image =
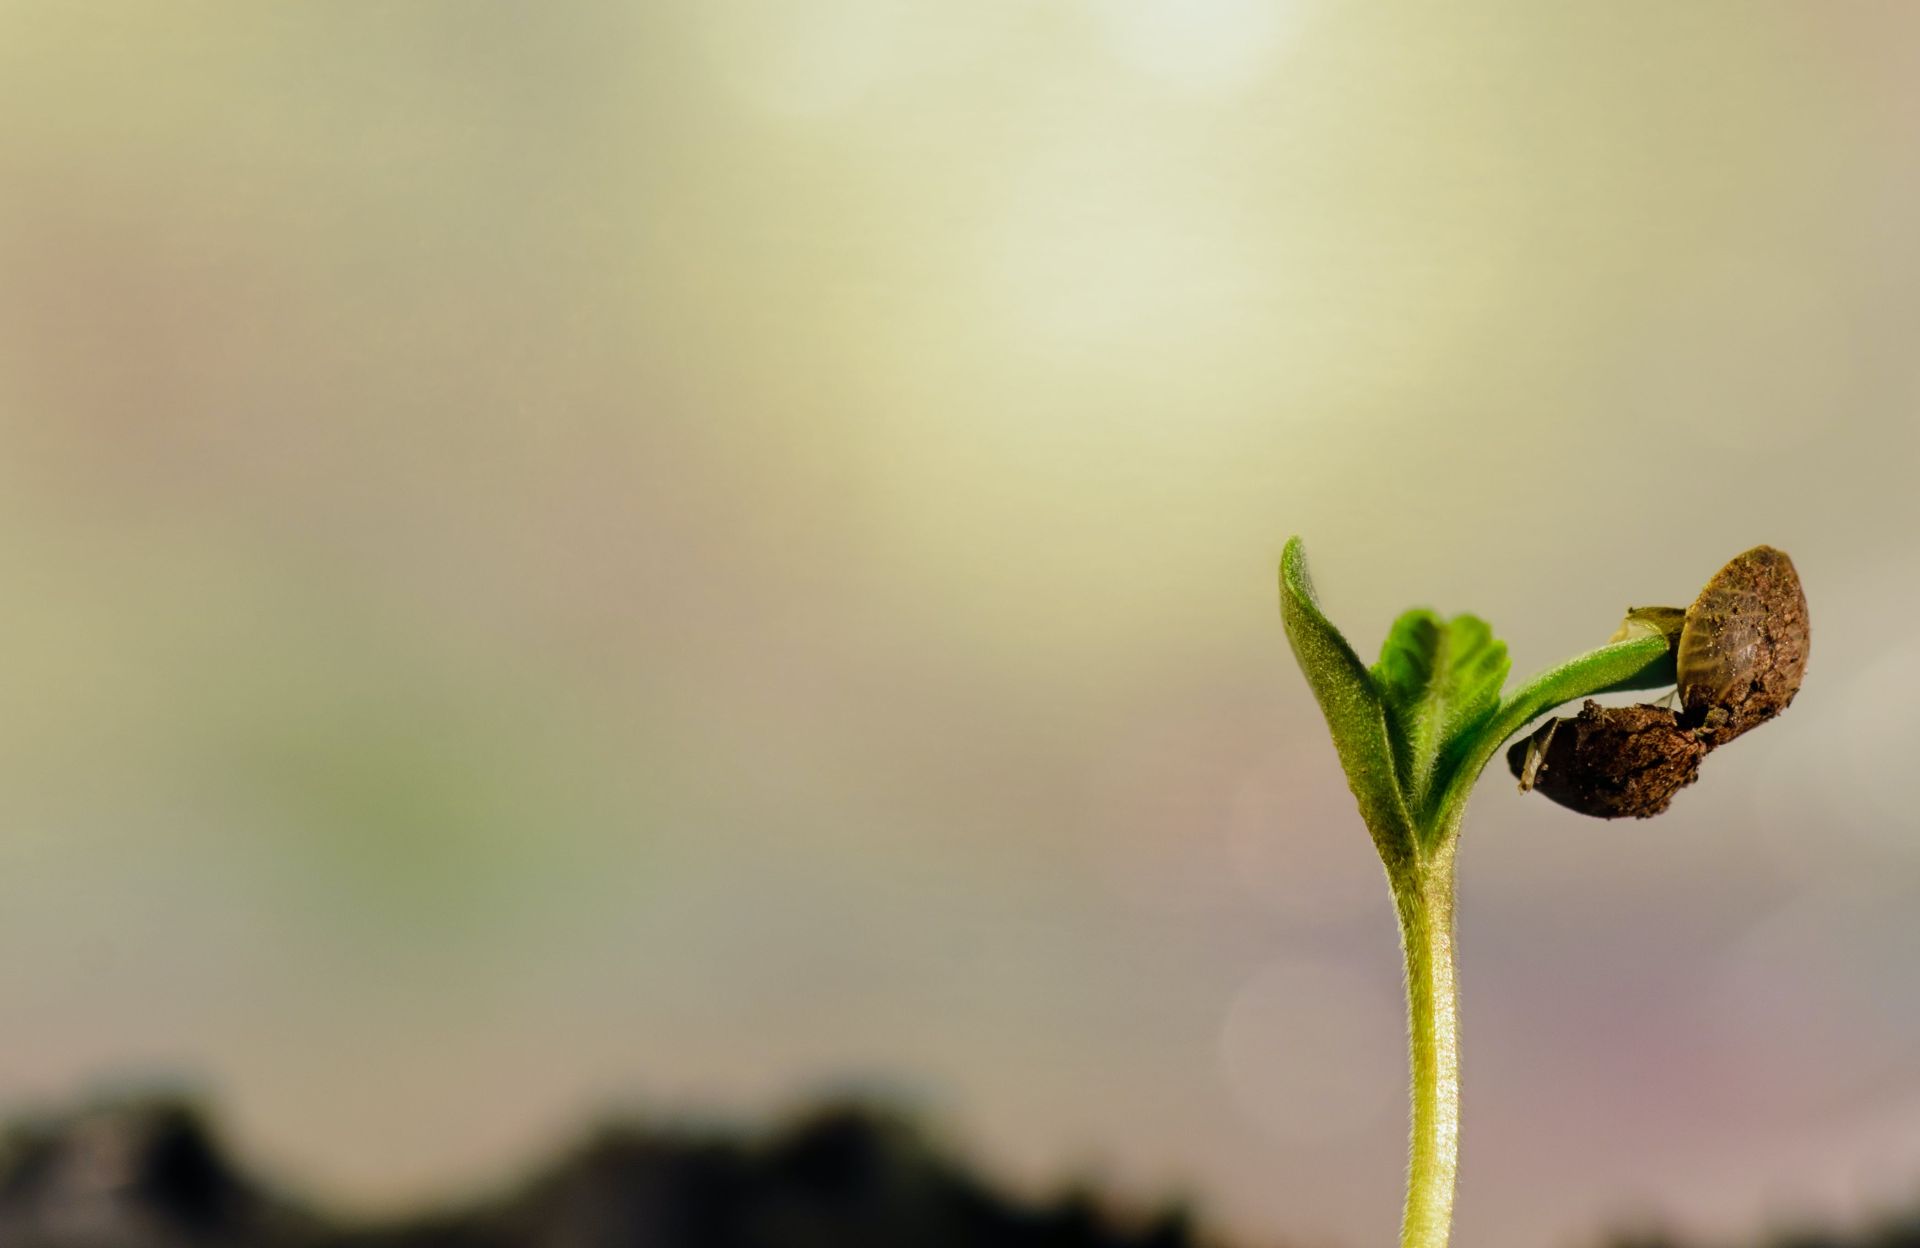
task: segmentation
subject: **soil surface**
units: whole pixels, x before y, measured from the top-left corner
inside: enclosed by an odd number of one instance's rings
[[[1086,1192],[1031,1202],[1002,1193],[935,1148],[900,1118],[865,1106],[830,1106],[757,1138],[618,1125],[606,1128],[513,1190],[383,1226],[354,1226],[329,1218],[242,1171],[227,1157],[202,1116],[185,1101],[144,1099],[16,1125],[0,1135],[0,1244],[7,1248],[1226,1248],[1225,1241],[1198,1233],[1189,1215],[1177,1206],[1127,1218]],[[1849,1237],[1807,1231],[1772,1241],[1772,1248],[1920,1248],[1920,1210]],[[1696,1248],[1658,1235],[1610,1240],[1596,1234],[1591,1248]]]
[[[1673,711],[1649,704],[1608,708],[1588,699],[1577,717],[1551,720],[1530,737],[1515,743],[1507,752],[1511,771],[1526,784],[1530,750],[1537,748],[1541,755],[1533,772],[1532,787],[1562,806],[1599,818],[1650,817],[1666,810],[1676,792],[1696,779],[1707,747]]]
[[[827,1107],[758,1139],[628,1126],[608,1127],[512,1191],[386,1226],[345,1225],[249,1176],[226,1156],[201,1114],[182,1101],[149,1101],[84,1111],[65,1118],[17,1125],[0,1140],[0,1244],[8,1248],[1198,1248],[1220,1242],[1198,1236],[1180,1207],[1125,1217],[1084,1192],[1031,1202],[998,1191],[937,1149],[899,1118],[858,1106]]]

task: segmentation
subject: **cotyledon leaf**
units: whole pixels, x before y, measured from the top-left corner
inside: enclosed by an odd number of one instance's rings
[[[1322,611],[1312,588],[1302,542],[1297,536],[1287,542],[1280,565],[1280,593],[1283,622],[1292,650],[1324,714],[1342,767],[1382,857],[1391,864],[1411,854],[1415,839],[1413,816],[1405,801],[1389,731],[1387,711],[1370,674],[1348,642]]]

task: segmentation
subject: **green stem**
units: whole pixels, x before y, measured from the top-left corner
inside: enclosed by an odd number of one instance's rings
[[[1401,1240],[1402,1248],[1447,1248],[1454,1199],[1458,1149],[1459,1095],[1458,1015],[1454,949],[1454,837],[1443,837],[1434,856],[1390,873],[1403,940],[1409,1016],[1412,1121],[1408,1185]]]
[[[1457,1170],[1459,1076],[1457,998],[1453,941],[1455,847],[1470,791],[1503,743],[1541,713],[1609,688],[1644,689],[1673,679],[1672,639],[1664,629],[1613,642],[1540,673],[1492,708],[1482,705],[1505,681],[1507,656],[1483,623],[1466,616],[1444,622],[1430,612],[1412,611],[1397,621],[1376,667],[1369,669],[1324,613],[1314,593],[1301,540],[1288,540],[1280,565],[1281,614],[1290,645],[1322,711],[1360,812],[1387,869],[1402,930],[1407,976],[1413,1108],[1408,1191],[1401,1248],[1446,1248]],[[1461,655],[1448,650],[1458,641],[1465,645]]]

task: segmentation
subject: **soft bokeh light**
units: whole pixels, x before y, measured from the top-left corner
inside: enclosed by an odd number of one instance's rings
[[[1103,25],[1117,52],[1130,64],[1184,89],[1211,92],[1250,87],[1258,81],[1298,13],[1298,6],[1251,0],[1191,0],[1187,4],[1168,0],[1119,0],[1113,3],[1089,3],[1088,13]]]
[[[1919,824],[1905,778],[1919,744],[1920,354],[1919,10],[1895,4],[1486,5],[1469,11],[1240,0],[715,0],[624,5],[0,5],[0,756],[0,988],[10,1005],[0,1099],[38,1105],[120,1076],[181,1071],[216,1091],[247,1143],[324,1195],[383,1207],[483,1184],[606,1106],[754,1118],[849,1082],[919,1099],[1003,1174],[1031,1184],[1094,1171],[1149,1194],[1183,1189],[1250,1242],[1385,1243],[1397,1221],[1404,1150],[1394,924],[1363,829],[1277,623],[1273,568],[1287,534],[1305,534],[1328,608],[1364,652],[1415,602],[1490,618],[1525,673],[1604,639],[1628,603],[1685,602],[1724,559],[1761,541],[1793,553],[1815,621],[1809,683],[1790,716],[1717,754],[1665,818],[1625,827],[1585,822],[1490,777],[1473,808],[1461,863],[1466,1115],[1458,1239],[1488,1248],[1587,1243],[1612,1219],[1646,1214],[1719,1236],[1779,1213],[1857,1217],[1920,1182]]]

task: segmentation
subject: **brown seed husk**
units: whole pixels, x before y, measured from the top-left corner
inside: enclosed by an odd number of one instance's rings
[[[1809,626],[1806,599],[1790,557],[1775,548],[1760,546],[1741,554],[1716,573],[1687,612],[1676,657],[1684,724],[1713,749],[1776,716],[1791,703],[1801,684],[1809,647]]]
[[[1509,749],[1508,760],[1515,777],[1523,779],[1530,742],[1540,741],[1544,753],[1532,785],[1561,806],[1599,818],[1650,817],[1667,809],[1675,793],[1698,777],[1700,761],[1709,748],[1683,726],[1677,713],[1650,704],[1608,708],[1588,699],[1577,717],[1553,720]]]

